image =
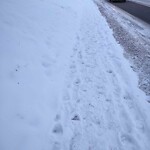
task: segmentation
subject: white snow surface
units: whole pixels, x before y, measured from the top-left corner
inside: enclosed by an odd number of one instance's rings
[[[138,80],[137,76],[130,67],[130,65],[123,55],[123,49],[114,39],[112,30],[109,27],[104,17],[100,13],[92,0],[25,0],[1,0],[0,3],[0,88],[0,150],[134,150],[150,150],[150,107],[146,100],[146,96],[138,87]]]

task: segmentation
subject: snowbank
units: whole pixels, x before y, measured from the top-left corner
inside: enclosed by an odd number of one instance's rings
[[[70,56],[80,21],[80,16],[82,5],[81,1],[51,0],[20,0],[16,1],[12,0],[2,0],[0,3],[0,74],[0,140],[0,150],[35,150],[48,149],[49,145],[48,132],[51,127],[57,111],[61,106],[61,92],[64,85],[64,79],[66,71],[65,71],[68,64],[68,56]]]

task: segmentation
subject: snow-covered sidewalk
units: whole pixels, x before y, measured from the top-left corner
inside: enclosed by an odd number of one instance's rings
[[[132,70],[128,62],[123,56],[123,49],[115,40],[112,32],[105,20],[99,12],[92,0],[58,0],[57,2],[54,0],[33,0],[14,2],[10,0],[1,1],[0,10],[0,37],[1,41],[0,46],[0,107],[0,149],[3,150],[97,150],[149,150],[150,146],[150,126],[149,107],[145,100],[145,94],[138,89],[138,80],[136,75]]]

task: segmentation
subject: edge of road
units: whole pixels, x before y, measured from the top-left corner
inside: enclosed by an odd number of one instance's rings
[[[129,1],[142,5],[149,7],[150,7],[150,4],[149,4],[146,2],[139,1],[137,0],[138,1],[134,0],[126,0]]]
[[[120,11],[121,15],[122,15],[129,18],[130,20],[134,22],[140,26],[144,26],[143,25],[147,27],[148,28],[150,28],[150,24],[149,24],[146,22],[135,16],[120,8],[112,4],[114,3],[107,1],[107,3],[111,6],[114,11],[117,11],[114,9],[117,9],[119,13]],[[136,2],[134,1],[130,0],[133,2]],[[140,5],[142,5],[141,3]]]
[[[132,49],[136,51],[130,55],[132,57],[125,58],[129,61],[133,68],[132,70],[138,75],[138,86],[145,94],[148,93],[149,86],[146,84],[145,88],[143,85],[145,85],[143,81],[148,79],[147,76],[149,74],[145,73],[140,74],[141,70],[147,65],[143,65],[145,61],[143,58],[144,57],[140,57],[135,60],[133,56],[137,53],[138,54],[134,56],[139,56],[142,51],[144,47],[145,46],[140,46],[141,44],[142,45],[149,41],[150,37],[150,24],[147,23],[123,10],[117,7],[111,3],[107,0],[102,1],[98,2],[97,1],[97,6],[101,8],[100,11],[107,20],[109,20],[110,19],[112,21],[107,21],[110,25],[109,27],[116,32],[113,33],[117,41],[122,41],[123,38],[123,42],[117,42],[124,47],[124,51],[127,55],[124,56],[128,56],[130,48],[134,48]],[[126,38],[122,37],[127,33],[129,33],[129,39],[128,37]],[[147,53],[149,53],[150,51],[148,48],[150,46],[149,44],[146,48]],[[124,41],[130,40],[131,41],[129,45],[126,43],[129,43]],[[121,32],[121,38],[116,38]],[[116,23],[118,23],[118,29],[116,25],[115,27],[114,21]],[[148,101],[150,102],[150,98],[148,95],[147,100]],[[139,38],[143,39],[142,40],[142,42],[139,42]],[[138,45],[133,43],[137,41],[138,41]],[[132,36],[134,40],[133,41],[132,43]],[[113,18],[112,19],[109,18],[113,16]],[[122,27],[123,29],[124,32],[122,32]],[[142,63],[137,63],[140,61]],[[139,50],[138,51],[138,46],[139,46]],[[130,31],[131,29],[131,33],[130,35]],[[118,34],[114,34],[118,32]],[[96,0],[98,1],[100,0]],[[142,69],[141,67],[142,65]]]

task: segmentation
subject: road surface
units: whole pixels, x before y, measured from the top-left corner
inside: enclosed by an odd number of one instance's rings
[[[114,5],[120,8],[136,17],[137,17],[146,22],[149,24],[150,24],[150,7],[139,4],[129,1],[128,1],[124,3],[117,2],[116,4],[116,2],[112,3]]]

